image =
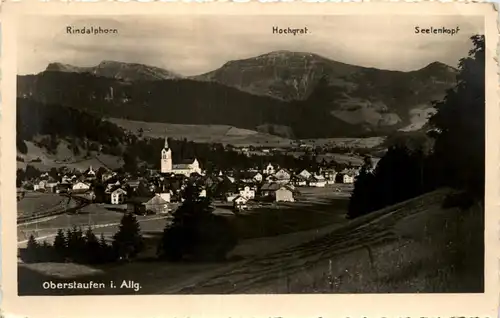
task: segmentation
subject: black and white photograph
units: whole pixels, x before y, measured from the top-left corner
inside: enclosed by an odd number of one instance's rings
[[[17,290],[19,296],[114,295],[330,294],[485,293],[485,199],[486,37],[484,16],[414,14],[346,15],[256,15],[213,14],[155,15],[25,15],[17,35],[16,88]]]

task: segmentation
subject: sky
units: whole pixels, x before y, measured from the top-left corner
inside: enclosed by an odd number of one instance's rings
[[[435,60],[456,67],[460,58],[465,57],[471,47],[470,36],[484,33],[483,17],[467,16],[285,16],[209,16],[179,15],[175,16],[115,16],[109,19],[72,16],[34,16],[23,19],[22,31],[18,35],[18,74],[33,74],[43,71],[51,61],[80,66],[94,66],[105,60],[140,63],[164,68],[185,76],[198,75],[214,70],[231,60],[248,58],[278,50],[284,50],[314,53],[339,62],[382,69],[408,71],[422,68]],[[117,28],[118,34],[85,35],[66,33],[66,26],[85,27]],[[434,27],[461,28],[456,35],[438,34],[415,34],[415,26],[423,28]],[[294,36],[273,34],[271,29],[275,26],[282,28],[308,28],[308,34]]]

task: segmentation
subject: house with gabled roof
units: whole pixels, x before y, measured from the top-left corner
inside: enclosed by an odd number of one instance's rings
[[[249,199],[244,197],[240,195],[238,195],[232,200],[233,204],[233,207],[236,209],[240,209],[238,210],[244,209],[247,207],[246,204],[247,203]]]
[[[324,176],[327,184],[335,184],[336,182],[337,173],[335,169],[326,169],[322,171],[322,173]]]
[[[125,200],[127,193],[126,191],[120,188],[118,188],[111,193],[111,204],[122,204],[126,201]]]
[[[300,176],[306,180],[310,178],[312,174],[308,171],[305,169],[304,169],[297,175]]]
[[[78,191],[83,192],[89,190],[90,190],[91,185],[89,183],[83,182],[78,182],[74,184],[73,183],[72,190],[74,192]]]
[[[275,191],[276,191],[283,186],[282,185],[277,183],[273,183],[264,183],[259,190],[261,196],[270,196],[274,195]]]
[[[148,214],[157,214],[168,213],[170,210],[168,203],[159,195],[152,195],[154,196],[140,197],[133,197],[127,201],[127,210],[130,212],[143,215]]]
[[[326,185],[326,179],[320,174],[314,174],[316,175],[312,175],[309,179],[309,186],[314,187],[325,187]]]
[[[295,186],[307,186],[307,182],[308,178],[304,177],[305,176],[298,174],[300,175],[293,175],[291,179],[291,184],[293,184]]]
[[[270,162],[266,167],[265,169],[264,167],[263,173],[266,175],[271,175],[275,173],[275,169],[273,165]]]
[[[295,202],[293,190],[286,186],[282,186],[282,187],[275,191],[275,201],[278,202]]]
[[[282,168],[283,169],[278,170],[273,176],[276,178],[277,182],[282,183],[287,183],[290,181],[291,177],[292,174],[288,171],[287,170]]]

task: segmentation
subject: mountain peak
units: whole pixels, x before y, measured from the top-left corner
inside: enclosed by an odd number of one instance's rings
[[[430,63],[426,66],[420,69],[420,70],[443,71],[451,72],[455,72],[458,70],[448,65],[438,61],[433,61],[435,62]]]
[[[98,66],[115,65],[125,65],[130,63],[123,62],[112,60],[102,60],[98,65]]]
[[[276,50],[278,51],[273,51],[268,53],[257,56],[256,58],[271,57],[279,57],[283,58],[288,57],[319,57],[318,55],[311,53],[294,51],[284,50]]]
[[[50,71],[69,72],[79,72],[79,69],[81,68],[68,64],[66,64],[58,62],[51,62],[53,63],[49,63],[45,70],[46,71]]]

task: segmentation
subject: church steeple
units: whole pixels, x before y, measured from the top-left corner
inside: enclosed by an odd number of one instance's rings
[[[161,152],[161,172],[164,173],[168,173],[172,172],[173,165],[172,160],[172,153],[170,148],[169,150],[168,139],[166,136],[165,140],[164,147]]]

